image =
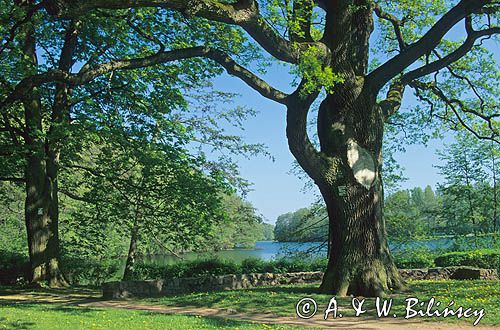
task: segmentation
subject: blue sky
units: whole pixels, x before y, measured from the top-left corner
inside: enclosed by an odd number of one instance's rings
[[[247,197],[264,217],[266,222],[274,223],[279,215],[308,206],[317,199],[317,191],[303,191],[304,182],[291,173],[294,158],[288,149],[285,132],[285,116],[286,108],[280,104],[266,99],[238,79],[227,75],[223,75],[215,81],[215,88],[229,92],[234,92],[241,95],[235,101],[235,105],[243,105],[248,106],[256,110],[258,114],[248,120],[245,131],[241,134],[247,143],[264,143],[274,158],[274,162],[264,156],[254,157],[249,160],[242,157],[237,158],[243,177],[253,183],[252,190]],[[402,188],[431,185],[433,187],[442,179],[434,165],[438,164],[439,160],[436,154],[436,148],[443,148],[443,141],[433,140],[426,146],[416,145],[408,146],[406,153],[397,153],[396,158],[405,169],[404,173],[408,180],[402,184]],[[274,86],[284,91],[291,91],[290,82],[290,76],[285,68],[281,66],[272,66],[264,78]],[[404,105],[410,105],[414,102],[411,97],[405,95]]]
[[[215,81],[215,88],[225,91],[237,93],[242,95],[235,100],[235,104],[248,106],[258,111],[258,116],[247,121],[246,129],[242,134],[248,143],[264,143],[276,161],[263,157],[256,157],[249,160],[238,158],[242,176],[253,183],[252,190],[247,197],[264,217],[266,222],[274,223],[279,215],[308,206],[317,199],[317,190],[303,192],[304,182],[291,173],[293,162],[293,157],[288,149],[285,133],[285,107],[277,103],[266,99],[238,79],[227,75],[223,75]],[[429,186],[435,188],[437,183],[444,181],[435,166],[441,163],[436,153],[437,150],[443,149],[445,144],[449,144],[453,142],[451,134],[443,140],[430,140],[426,146],[420,145],[408,145],[405,153],[399,152],[395,154],[395,158],[404,169],[404,176],[408,179],[400,185],[402,189]],[[286,92],[292,92],[291,77],[287,68],[279,65],[273,65],[263,77],[274,86]],[[484,42],[493,52],[495,60],[500,64],[500,45],[494,38]],[[458,40],[464,37],[463,25],[459,24],[445,36],[451,40]],[[403,101],[403,109],[414,106],[415,102],[411,92],[406,92]],[[376,32],[372,36],[372,43],[376,41]]]

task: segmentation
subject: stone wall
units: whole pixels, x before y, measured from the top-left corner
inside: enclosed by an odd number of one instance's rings
[[[106,299],[119,299],[131,297],[153,297],[198,292],[219,291],[268,286],[291,284],[319,283],[323,276],[323,272],[300,272],[296,273],[272,274],[273,273],[239,275],[210,276],[160,280],[134,281],[111,282],[103,284],[103,297]],[[400,270],[401,276],[405,279],[483,279],[494,280],[498,279],[497,271],[493,269],[479,269],[464,267],[445,267],[447,268],[413,269]]]
[[[183,278],[164,280],[131,281],[111,282],[103,284],[103,296],[107,299],[117,299],[131,297],[153,297],[186,293],[230,290],[257,287],[291,284],[316,283],[321,281],[323,274],[322,272],[300,272],[298,273],[291,273],[277,274],[267,273],[259,274],[237,275],[210,276]]]
[[[407,279],[420,280],[424,279],[429,280],[440,280],[455,279],[462,280],[471,279],[498,280],[497,269],[479,269],[471,267],[443,267],[441,268],[417,269],[400,269],[399,271],[404,280],[409,280]]]

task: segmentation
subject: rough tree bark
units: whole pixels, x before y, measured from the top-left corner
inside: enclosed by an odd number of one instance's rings
[[[37,87],[33,88],[27,93],[23,103],[25,113],[27,154],[25,171],[26,187],[25,219],[26,223],[31,269],[31,282],[35,283],[45,281],[52,287],[67,286],[67,283],[60,269],[60,247],[58,226],[59,219],[58,176],[61,147],[64,140],[64,125],[68,123],[69,119],[71,89],[66,83],[57,83],[52,111],[51,126],[46,137],[43,133],[42,114],[43,108]],[[73,55],[76,45],[77,23],[72,22],[67,30],[59,62],[59,70],[69,72],[73,63]],[[35,72],[38,64],[34,28],[30,23],[26,29],[24,53],[31,71]]]
[[[49,168],[45,138],[43,137],[42,114],[42,106],[40,96],[37,88],[33,88],[26,95],[23,103],[25,116],[26,130],[26,143],[27,151],[25,171],[26,190],[25,214],[31,270],[31,282],[35,283],[48,280],[51,286],[67,285],[59,268],[59,239],[57,229],[58,225],[57,208],[57,184],[52,181],[49,175],[54,170]],[[29,63],[34,69],[37,65],[36,47],[33,28],[30,24],[26,31],[24,54]]]
[[[343,296],[349,294],[368,296],[379,296],[390,290],[402,287],[402,282],[390,254],[387,242],[383,213],[383,187],[381,178],[382,146],[385,116],[383,109],[376,101],[377,94],[365,80],[368,60],[368,40],[372,30],[372,9],[366,1],[355,1],[354,5],[338,2],[328,5],[327,28],[323,39],[332,51],[332,60],[328,65],[343,78],[344,82],[334,87],[333,93],[326,96],[319,109],[317,128],[321,150],[316,152],[306,136],[307,113],[311,102],[298,92],[290,96],[287,103],[288,108],[287,135],[290,149],[301,166],[317,184],[327,207],[329,218],[330,249],[328,266],[320,288],[322,292]],[[335,37],[329,35],[329,31],[335,31]]]

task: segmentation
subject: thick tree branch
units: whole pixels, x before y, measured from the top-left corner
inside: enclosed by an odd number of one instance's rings
[[[495,34],[500,34],[500,27],[493,27],[488,29],[476,31],[471,29],[473,28],[470,25],[470,18],[468,18],[466,23],[468,27],[468,35],[466,39],[463,44],[454,51],[442,58],[438,60],[414,70],[407,73],[403,76],[402,80],[403,84],[406,84],[413,80],[434,72],[436,72],[446,67],[452,63],[458,60],[464,56],[472,49],[474,45],[476,40],[480,38],[485,36],[489,36]]]
[[[394,30],[399,46],[400,50],[401,50],[405,49],[407,45],[406,45],[401,29],[402,22],[398,18],[391,14],[384,11],[383,10],[380,5],[376,4],[374,6],[374,11],[377,16],[381,19],[385,20],[389,22],[393,25]]]
[[[405,85],[399,80],[395,80],[391,85],[389,89],[385,100],[378,103],[381,108],[383,113],[386,120],[392,115],[398,111],[401,105],[403,94],[405,89]]]
[[[206,54],[207,57],[218,63],[225,68],[228,73],[241,79],[248,85],[265,97],[280,103],[284,104],[288,95],[270,86],[268,83],[261,79],[245,68],[237,64],[231,57],[220,51],[213,49],[209,49]]]
[[[431,52],[441,41],[444,36],[459,22],[471,14],[480,10],[485,6],[494,2],[494,0],[462,0],[433,25],[432,27],[421,39],[405,48],[402,52],[386,62],[368,75],[367,80],[374,91],[378,91],[384,85],[407,68],[421,57]]]
[[[95,203],[95,201],[89,199],[78,195],[73,193],[69,191],[64,189],[60,189],[59,192],[74,200],[85,202],[91,204]]]
[[[93,66],[84,66],[78,73],[74,74],[69,73],[62,70],[53,70],[40,74],[25,78],[16,86],[11,94],[5,99],[0,102],[0,109],[9,105],[16,101],[21,99],[25,93],[35,87],[51,82],[66,83],[76,87],[87,83],[107,73],[117,70],[127,70],[143,68],[174,61],[198,57],[204,57],[209,58],[215,61],[225,68],[229,73],[241,79],[264,96],[278,102],[283,103],[288,95],[272,87],[263,80],[259,78],[248,70],[238,64],[223,52],[207,47],[201,46],[157,53],[143,58],[116,60]]]
[[[112,1],[106,0],[48,0],[45,7],[49,13],[62,17],[77,17],[91,10],[99,8],[104,9],[120,9],[140,7],[159,7],[178,11],[188,16],[197,16],[224,23],[240,26],[271,55],[280,60],[291,63],[298,63],[301,53],[309,48],[312,44],[324,51],[324,58],[328,53],[325,45],[320,42],[295,44],[283,38],[262,18],[256,0],[240,0],[235,3],[226,3],[209,0],[193,0],[189,1],[181,0],[116,0]]]
[[[319,92],[304,95],[304,87],[307,81],[303,80],[295,92],[287,99],[287,104],[286,133],[290,150],[300,165],[308,174],[314,180],[319,177],[325,167],[321,153],[316,149],[310,140],[307,131],[307,117],[312,104],[319,94]]]

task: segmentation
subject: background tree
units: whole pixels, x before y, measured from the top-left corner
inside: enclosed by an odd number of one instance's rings
[[[254,248],[256,241],[265,239],[264,232],[265,225],[261,216],[257,214],[256,210],[253,205],[239,196],[234,194],[226,194],[222,196],[222,200],[223,208],[227,217],[225,219],[214,226],[208,238],[201,239],[200,246],[205,246],[205,249],[210,248],[214,250],[221,250],[237,248]]]
[[[320,204],[305,208],[303,208],[296,211],[280,215],[277,219],[276,224],[274,229],[275,239],[281,242],[323,242],[328,241],[328,218],[324,206]]]
[[[453,228],[454,232],[458,234],[474,233],[476,235],[481,233],[496,232],[497,203],[496,198],[497,194],[496,179],[498,175],[498,169],[496,165],[496,158],[499,150],[498,144],[473,140],[468,134],[459,135],[457,140],[440,153],[440,159],[445,163],[438,167],[444,178],[444,182],[440,184],[439,189],[443,204],[440,212],[444,220],[448,222],[448,228]]]
[[[210,231],[213,222],[219,221],[224,215],[219,194],[230,187],[224,183],[224,177],[220,172],[206,173],[203,169],[203,159],[195,159],[184,149],[182,136],[174,130],[167,132],[165,128],[150,141],[136,138],[114,132],[96,131],[95,138],[100,141],[89,146],[90,156],[67,166],[73,169],[83,171],[82,181],[72,183],[83,196],[78,198],[78,193],[66,191],[67,195],[91,203],[97,220],[113,223],[126,237],[130,237],[124,275],[123,279],[130,279],[138,253],[138,246],[145,237],[155,237],[159,243],[166,245],[172,250],[189,247],[191,238],[205,235]],[[176,143],[172,145],[156,141],[170,137],[175,139]]]

